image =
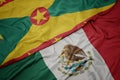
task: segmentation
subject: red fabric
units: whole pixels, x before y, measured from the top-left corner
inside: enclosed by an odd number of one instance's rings
[[[88,38],[94,47],[96,48],[103,58],[108,66],[109,69],[111,73],[115,80],[120,80],[120,0],[118,1],[117,1],[116,5],[110,9],[95,16],[90,20],[89,21],[83,28],[85,32],[88,37]]]

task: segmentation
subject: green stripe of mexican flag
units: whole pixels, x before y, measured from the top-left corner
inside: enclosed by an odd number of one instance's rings
[[[42,79],[47,80],[56,80],[55,76],[54,76],[50,70],[49,70],[44,61],[43,58],[39,52],[36,53],[32,55],[31,55],[25,59],[22,60],[13,64],[8,66],[1,69],[0,70],[0,80],[44,80]]]

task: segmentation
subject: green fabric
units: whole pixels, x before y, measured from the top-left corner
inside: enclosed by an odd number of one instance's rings
[[[8,66],[1,69],[0,70],[0,80],[56,80],[55,76],[53,74],[48,68],[45,63],[40,53],[38,52],[28,57],[27,58],[13,64]]]
[[[55,1],[52,6],[48,9],[50,13],[51,16],[58,16],[62,14],[75,12],[87,10],[89,9],[102,7],[113,3],[117,0],[55,0]]]
[[[17,44],[23,37],[28,31],[30,29],[31,23],[29,19],[29,17],[25,17],[21,18],[12,18],[4,19],[0,20],[0,34],[3,38],[4,39],[0,40],[0,65],[3,61],[11,51],[15,48]]]

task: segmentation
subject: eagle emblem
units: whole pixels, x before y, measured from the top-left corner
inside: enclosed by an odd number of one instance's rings
[[[87,53],[87,54],[80,48],[76,46],[69,44],[65,46],[64,46],[63,50],[60,56],[60,60],[59,63],[60,65],[58,69],[60,71],[64,74],[72,75],[76,75],[80,73],[83,73],[86,69],[87,71],[92,63],[93,59],[90,52]]]

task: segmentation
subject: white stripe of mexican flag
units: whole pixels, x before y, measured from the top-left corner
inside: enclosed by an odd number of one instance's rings
[[[83,29],[82,29],[78,30],[79,31],[73,33],[60,41],[55,44],[40,51],[41,54],[45,62],[48,67],[58,80],[67,80],[65,79],[72,80],[114,80],[107,66],[107,65],[104,60],[99,53],[92,45],[89,41]],[[84,54],[81,54],[79,55],[86,56],[84,59],[80,59],[79,61],[71,61],[68,66],[67,61],[68,61],[65,55],[62,55],[63,50],[64,46],[68,45],[69,44],[73,45],[73,47],[76,46],[81,49],[82,49]],[[92,57],[91,61],[90,58],[90,57]],[[76,56],[79,57],[81,56]],[[77,67],[75,66],[78,65]],[[61,62],[62,61],[64,62]]]

